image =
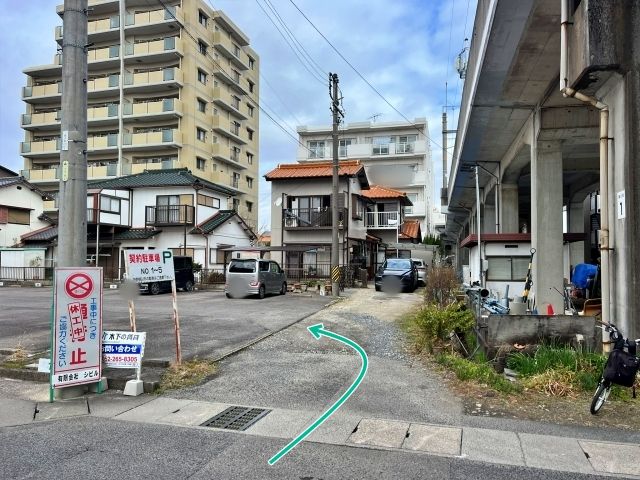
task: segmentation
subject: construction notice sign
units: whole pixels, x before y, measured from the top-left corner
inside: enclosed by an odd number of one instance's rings
[[[102,267],[80,268],[55,268],[54,301],[52,341],[51,387],[61,387],[96,382],[100,380],[101,368],[102,308]]]
[[[138,283],[145,282],[170,281],[175,279],[174,272],[173,255],[171,251],[167,250],[157,252],[146,250],[128,250],[124,252],[128,278]]]
[[[141,367],[141,363],[144,351],[146,336],[146,332],[108,331],[104,331],[102,337],[102,348],[103,366],[106,368],[127,368],[136,369]]]

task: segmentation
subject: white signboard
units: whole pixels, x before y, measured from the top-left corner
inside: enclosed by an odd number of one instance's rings
[[[67,130],[63,130],[61,134],[61,150],[64,151],[68,151],[69,135],[69,131]]]
[[[616,206],[617,214],[617,219],[623,219],[626,217],[625,194],[625,190],[624,190],[617,192],[617,202]]]
[[[141,363],[144,351],[146,336],[146,332],[108,331],[104,331],[102,337],[102,356],[103,366],[107,368],[127,368],[136,369],[141,367]]]
[[[128,278],[138,283],[145,282],[167,281],[174,280],[174,271],[173,256],[172,252],[167,250],[161,251],[137,250],[125,250],[125,258],[127,269]]]
[[[55,268],[52,362],[51,369],[51,387],[59,387],[98,382],[101,374],[102,303],[102,267],[81,268]]]

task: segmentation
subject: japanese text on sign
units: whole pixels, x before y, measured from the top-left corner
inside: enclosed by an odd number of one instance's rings
[[[102,324],[102,268],[86,268],[81,270],[74,268],[57,268],[55,272],[53,331],[53,361],[51,367],[51,382],[53,387],[59,387],[100,381],[101,363],[100,347]]]
[[[156,253],[155,252],[136,250],[127,250],[125,253],[125,259],[127,267],[128,278],[136,282],[148,282],[167,281],[174,280],[174,273],[173,256],[172,252],[167,250]]]
[[[144,348],[146,337],[146,332],[103,331],[102,339],[102,348],[103,366],[111,368],[139,368],[144,354]]]

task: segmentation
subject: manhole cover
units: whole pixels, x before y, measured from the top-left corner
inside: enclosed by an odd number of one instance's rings
[[[263,417],[268,414],[271,410],[266,409],[252,408],[236,406],[232,406],[208,420],[204,422],[201,426],[240,431],[244,431]]]

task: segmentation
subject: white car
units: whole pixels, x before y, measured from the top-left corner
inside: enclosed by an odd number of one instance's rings
[[[418,271],[418,284],[422,286],[424,286],[426,281],[426,265],[424,261],[425,260],[412,258],[412,262],[416,267]]]

